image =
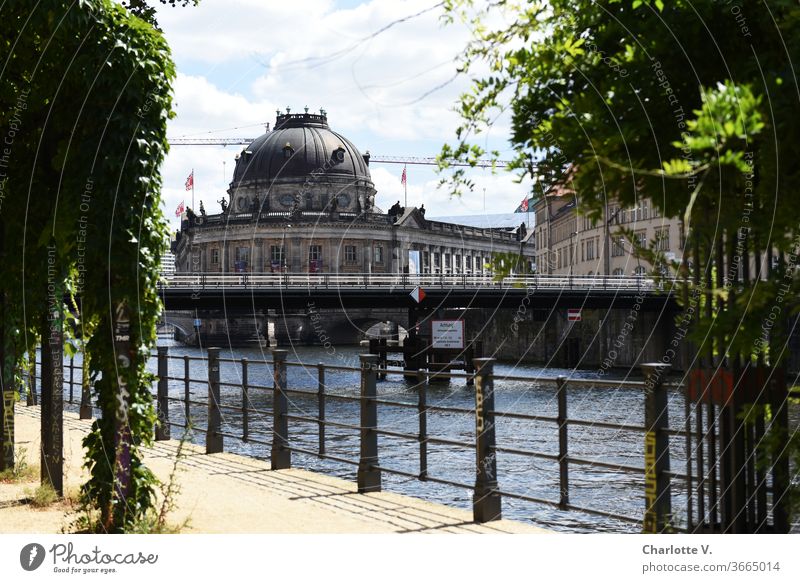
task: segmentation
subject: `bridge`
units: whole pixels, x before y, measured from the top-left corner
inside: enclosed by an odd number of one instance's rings
[[[436,309],[443,308],[514,308],[524,301],[527,307],[535,309],[574,308],[600,309],[629,308],[635,304],[645,311],[672,311],[676,308],[675,299],[676,280],[656,280],[650,277],[519,275],[497,278],[490,275],[464,274],[291,273],[195,273],[163,275],[159,282],[160,293],[168,310],[236,308],[255,309],[305,309],[311,301],[318,309],[346,309],[383,307]],[[417,286],[424,290],[425,298],[418,304],[410,295]]]

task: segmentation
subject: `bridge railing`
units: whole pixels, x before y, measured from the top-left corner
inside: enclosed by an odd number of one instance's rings
[[[378,369],[376,355],[360,355],[359,367],[323,364],[311,365],[287,361],[285,350],[273,350],[271,363],[221,358],[219,349],[209,349],[207,357],[171,356],[166,348],[158,348],[159,381],[156,397],[161,428],[178,427],[204,433],[207,454],[222,452],[225,440],[236,440],[244,446],[268,451],[273,470],[292,467],[293,455],[308,456],[353,467],[360,492],[380,491],[384,473],[473,491],[473,516],[478,523],[500,518],[502,499],[544,505],[563,511],[574,511],[639,526],[649,532],[681,529],[672,512],[673,499],[684,493],[691,513],[693,495],[690,473],[671,470],[670,456],[683,439],[688,444],[692,428],[668,426],[667,391],[659,376],[645,382],[502,376],[504,381],[525,383],[552,391],[558,408],[555,416],[495,408],[495,373],[493,359],[475,359],[475,405],[457,408],[432,402],[430,383],[444,379],[467,379],[466,374]],[[596,389],[643,391],[642,425],[568,416],[568,393]],[[518,469],[526,463],[548,463],[556,465],[552,496],[538,495],[538,487],[509,486],[508,473],[498,473],[498,460],[507,466],[513,458]],[[601,443],[633,434],[642,440],[638,465],[616,455],[605,459],[592,448],[573,446],[569,434],[589,431]],[[590,484],[599,492],[610,487],[626,498],[639,497],[642,501],[639,515],[573,501],[571,481],[578,476],[578,493],[584,498]],[[402,400],[378,390],[379,373],[413,375],[415,400]],[[441,470],[443,452],[468,452],[460,458],[475,481],[456,479]],[[414,432],[379,421],[388,408],[403,409],[416,420]],[[335,390],[328,376],[341,373],[357,374],[361,382],[358,396]],[[509,441],[509,432],[519,434],[552,426],[552,440]],[[315,379],[316,390],[289,385],[288,369]],[[459,425],[455,435],[441,434],[442,422]],[[358,450],[342,446],[345,435]],[[168,439],[171,432],[160,430],[158,439]],[[416,471],[407,466],[412,456],[416,459]],[[223,365],[228,369],[224,378],[219,375]],[[230,379],[231,366],[235,371],[236,382]],[[270,384],[253,381],[270,377]],[[612,476],[621,483],[611,487]],[[468,459],[476,460],[470,469]]]
[[[225,289],[268,289],[313,288],[336,289],[343,288],[360,289],[412,289],[417,286],[429,289],[444,288],[450,289],[509,288],[583,290],[628,290],[652,291],[658,289],[669,289],[675,283],[668,280],[656,280],[646,276],[634,276],[630,277],[612,276],[515,275],[497,279],[489,274],[399,274],[365,273],[206,273],[196,272],[162,275],[159,284],[162,288],[202,290]]]

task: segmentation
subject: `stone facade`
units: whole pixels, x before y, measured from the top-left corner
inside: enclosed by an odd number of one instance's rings
[[[681,261],[684,240],[684,231],[680,219],[661,216],[648,199],[642,199],[635,208],[625,208],[613,201],[609,202],[600,220],[593,220],[579,212],[579,196],[569,189],[555,188],[552,192],[538,200],[533,206],[536,219],[534,231],[537,271],[544,274],[565,275],[602,275],[623,276],[644,275],[652,271],[653,267],[634,252],[635,247],[621,231],[625,229],[633,232],[640,245],[661,251],[667,261]]]
[[[531,243],[520,230],[483,228],[426,220],[424,208],[394,206],[386,213],[374,206],[375,190],[369,171],[369,154],[362,155],[347,139],[329,129],[325,114],[288,114],[279,114],[274,130],[257,139],[237,156],[236,167],[227,198],[220,201],[223,212],[211,215],[188,212],[173,245],[177,273],[273,272],[485,274],[493,253],[516,253],[532,261],[534,254]]]

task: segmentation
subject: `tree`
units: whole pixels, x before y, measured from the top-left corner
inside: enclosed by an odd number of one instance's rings
[[[545,182],[545,188],[567,178],[578,195],[581,212],[600,218],[610,198],[632,206],[644,195],[666,216],[683,216],[689,234],[683,264],[676,267],[690,280],[683,297],[699,292],[703,308],[693,315],[695,350],[706,366],[725,366],[737,370],[755,363],[783,368],[787,356],[788,316],[798,311],[800,224],[789,210],[798,206],[798,167],[800,120],[796,114],[800,90],[793,66],[800,56],[800,6],[790,0],[725,2],[709,0],[607,0],[492,1],[479,8],[470,0],[447,0],[446,18],[467,20],[476,34],[461,57],[461,70],[468,74],[478,69],[469,92],[461,96],[457,109],[462,119],[455,144],[443,147],[440,166],[447,171],[449,161],[473,161],[485,153],[473,141],[502,111],[511,113],[510,142],[517,154],[512,167],[519,173]],[[446,177],[455,193],[471,185],[457,169]],[[785,447],[788,435],[781,436],[779,449]]]
[[[80,307],[79,317],[97,328],[87,344],[94,395],[102,415],[84,442],[91,478],[82,491],[87,504],[100,510],[102,529],[121,531],[152,507],[154,476],[142,463],[139,448],[151,442],[155,419],[145,364],[155,340],[155,325],[161,309],[155,288],[167,230],[160,208],[160,178],[158,169],[167,149],[166,123],[171,114],[171,84],[174,72],[165,39],[148,24],[107,0],[86,0],[77,5],[66,0],[46,0],[33,7],[23,3],[5,3],[0,9],[4,24],[0,33],[3,63],[0,74],[0,134],[14,137],[6,148],[0,216],[0,278],[3,282],[3,387],[13,386],[12,375],[24,352],[33,350],[33,333],[49,320],[56,334],[65,321],[64,296]],[[131,320],[124,333],[119,333],[126,318]],[[42,333],[43,353],[49,335]]]

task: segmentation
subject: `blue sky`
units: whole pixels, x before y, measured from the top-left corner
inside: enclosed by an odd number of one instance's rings
[[[159,20],[172,49],[178,72],[175,88],[177,117],[170,123],[169,136],[254,137],[263,132],[263,122],[274,123],[276,109],[326,108],[331,127],[349,138],[363,152],[368,150],[374,155],[433,156],[452,139],[459,120],[453,109],[459,94],[468,89],[468,78],[452,79],[456,71],[455,58],[470,36],[465,25],[442,25],[440,7],[396,26],[368,41],[362,39],[395,20],[434,6],[437,0],[366,1],[348,0],[203,0],[197,8],[160,8]],[[452,200],[445,189],[437,189],[438,177],[430,167],[408,167],[408,204],[425,204],[430,216],[483,213],[483,188],[486,188],[487,213],[513,211],[531,186],[518,183],[507,172],[494,176],[488,171],[474,170],[471,177],[477,185],[477,192]],[[164,165],[164,195],[167,214],[176,226],[174,209],[183,198],[190,205],[191,194],[184,191],[184,179],[194,167],[196,207],[202,199],[208,212],[216,212],[231,176],[237,147],[175,146]],[[377,204],[385,209],[402,197],[401,166],[374,164],[371,169],[378,193]],[[496,128],[482,142],[486,146],[507,152],[507,119],[501,118]]]

